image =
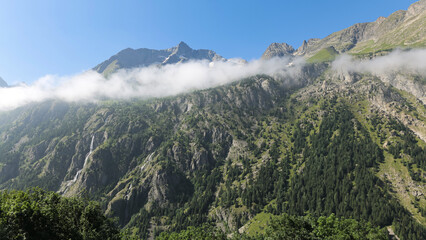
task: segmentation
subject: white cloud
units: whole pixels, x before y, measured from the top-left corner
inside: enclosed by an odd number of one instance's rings
[[[351,72],[370,73],[379,75],[398,72],[403,71],[415,74],[418,74],[422,76],[426,76],[426,49],[417,49],[415,50],[404,51],[400,50],[396,50],[389,54],[385,56],[377,57],[373,59],[369,60],[355,60],[351,57],[345,54],[340,56],[334,61],[332,65],[334,70],[346,72]]]
[[[248,63],[237,59],[225,62],[192,61],[187,63],[161,66],[153,66],[142,68],[120,70],[106,79],[100,74],[91,70],[72,76],[63,77],[48,75],[29,85],[22,84],[7,88],[0,88],[0,111],[11,110],[29,103],[46,101],[55,99],[70,102],[94,102],[104,99],[120,99],[164,97],[201,89],[209,88],[229,83],[240,79],[258,74],[265,74],[280,78],[288,83],[296,79],[305,61],[296,58],[291,65],[289,58],[275,58],[270,60],[255,60]],[[403,51],[397,50],[388,55],[370,60],[355,60],[346,54],[341,56],[332,63],[333,70],[348,72],[367,72],[375,74],[380,74],[404,70],[426,77],[426,49]]]
[[[107,98],[114,99],[147,98],[169,96],[195,90],[213,87],[229,83],[240,79],[258,74],[264,74],[278,76],[294,76],[300,69],[304,62],[299,59],[295,65],[289,67],[289,59],[283,58],[276,58],[267,61],[257,60],[246,63],[240,60],[235,59],[231,61],[210,63],[206,61],[196,61],[180,64],[121,70],[113,74],[107,80],[100,74],[91,70],[74,76],[62,77],[48,75],[38,80],[31,85],[23,84],[8,88],[0,88],[0,110],[10,110],[32,102],[40,102],[55,99],[70,102],[92,102]]]

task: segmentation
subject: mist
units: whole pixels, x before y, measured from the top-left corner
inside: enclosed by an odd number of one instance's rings
[[[391,74],[399,72],[405,72],[413,74],[417,74],[422,76],[426,76],[426,49],[421,49],[411,50],[405,51],[397,49],[389,54],[384,56],[377,57],[373,59],[369,60],[354,60],[351,56],[344,54],[338,57],[332,64],[332,68],[337,71],[342,72],[348,72],[369,73],[377,75]]]
[[[118,71],[106,78],[95,71],[91,70],[71,76],[63,76],[47,75],[39,79],[30,85],[22,84],[6,88],[0,88],[0,112],[14,109],[30,103],[35,103],[50,100],[59,100],[69,102],[96,102],[107,99],[125,100],[137,98],[144,99],[171,96],[192,91],[215,87],[233,82],[241,79],[259,74],[266,74],[282,80],[289,84],[296,79],[305,63],[301,58],[292,59],[286,58],[275,58],[268,60],[255,60],[248,62],[238,59],[233,59],[223,62],[191,61],[186,63],[130,69],[123,69]],[[344,54],[338,57],[332,64],[332,69],[341,72],[349,72],[370,73],[380,75],[394,73],[401,71],[426,76],[426,48],[406,51],[397,50],[387,55],[368,60],[355,60],[351,56]]]
[[[7,88],[0,88],[0,112],[14,109],[30,103],[52,100],[60,100],[68,102],[95,102],[106,99],[113,99],[124,100],[138,98],[144,99],[170,96],[191,91],[214,87],[226,84],[251,76],[259,74],[265,74],[284,79],[290,79],[299,73],[304,63],[303,59],[293,59],[291,63],[289,58],[276,58],[269,60],[257,60],[246,62],[240,59],[231,59],[225,62],[191,61],[186,63],[130,69],[122,69],[106,78],[95,71],[91,70],[72,76],[62,76],[47,75],[39,79],[30,85],[22,84]]]

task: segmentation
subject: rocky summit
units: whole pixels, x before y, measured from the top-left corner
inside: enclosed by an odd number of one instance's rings
[[[299,56],[303,56],[307,58],[315,57],[316,54],[322,50],[332,47],[339,53],[348,53],[358,55],[377,55],[384,54],[395,48],[410,48],[424,46],[426,43],[426,30],[424,26],[426,25],[426,0],[421,0],[411,5],[407,10],[402,10],[395,12],[387,17],[379,17],[375,22],[359,23],[337,32],[333,33],[322,39],[310,39],[306,41],[294,52],[293,47],[283,44],[279,44],[275,43],[271,44],[265,52],[263,56],[269,58],[276,56],[292,55]]]
[[[266,50],[263,54],[262,57],[264,59],[269,59],[273,57],[279,57],[290,56],[295,52],[294,48],[286,43],[272,43]]]
[[[177,46],[168,49],[158,50],[144,48],[136,49],[128,48],[121,51],[95,67],[94,70],[106,76],[120,69],[127,69],[141,67],[146,67],[152,65],[159,65],[180,63],[192,60],[224,61],[225,59],[211,50],[207,50],[203,49],[195,50],[191,48],[184,42],[180,42]]]
[[[162,98],[122,100],[106,99],[95,103],[51,101],[29,104],[13,110],[0,113],[0,189],[5,190],[39,187],[58,194],[46,194],[36,190],[33,194],[8,193],[0,198],[0,223],[28,223],[10,220],[25,216],[41,230],[56,219],[78,223],[78,231],[87,234],[87,229],[104,230],[102,214],[116,220],[125,239],[276,239],[426,239],[426,78],[421,60],[424,56],[426,25],[425,0],[420,0],[404,11],[399,11],[370,23],[357,24],[323,38],[305,41],[297,50],[285,43],[272,43],[263,55],[263,59],[299,55],[307,60],[299,65],[295,61],[281,67],[292,72],[284,76],[254,75],[223,85]],[[124,49],[94,69],[105,76],[117,70],[154,65],[179,64],[190,60],[223,61],[224,59],[211,50],[194,50],[182,42],[175,47],[163,50],[141,49]],[[420,69],[388,67],[382,71],[383,59],[396,58],[416,53]],[[86,208],[73,197],[81,197],[99,202],[99,206]],[[59,218],[56,214],[75,213],[64,209],[76,209],[82,215]],[[11,204],[16,200],[30,198],[30,204]],[[348,62],[344,67],[341,53],[347,53]],[[0,233],[11,231],[17,228],[0,228]],[[53,207],[61,203],[61,211],[52,211]]]

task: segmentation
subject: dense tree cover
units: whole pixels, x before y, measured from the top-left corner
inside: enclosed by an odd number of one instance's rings
[[[266,231],[263,237],[265,239],[368,239],[383,240],[388,239],[386,230],[374,227],[368,222],[363,221],[359,222],[353,219],[336,218],[334,213],[327,217],[323,216],[316,218],[309,216],[295,216],[284,214],[276,218],[273,218]]]
[[[184,229],[190,226],[199,226],[208,221],[207,214],[209,208],[214,200],[214,194],[216,190],[217,183],[220,182],[221,174],[218,167],[211,171],[203,171],[197,172],[191,182],[185,183],[178,187],[183,189],[186,188],[187,196],[175,199],[175,202],[168,204],[167,207],[162,207],[154,203],[150,208],[150,211],[143,209],[138,214],[134,216],[126,226],[127,228],[137,232],[140,237],[145,238],[148,236],[148,232],[150,225],[150,219],[155,223],[158,216],[165,216],[166,221],[161,223],[169,226],[172,230],[176,231]]]
[[[248,174],[246,187],[232,186],[231,182],[235,180],[235,171],[244,177],[245,169],[250,169],[250,165],[246,159],[242,159],[243,171],[236,171],[233,167],[227,172],[228,176],[234,176],[225,180],[224,189],[218,194],[223,196],[221,204],[226,207],[236,202],[241,197],[243,204],[251,209],[252,214],[262,211],[267,206],[266,210],[278,214],[286,211],[298,215],[308,211],[317,216],[326,215],[334,213],[341,217],[364,219],[382,227],[394,225],[398,235],[404,239],[425,239],[426,229],[411,218],[410,213],[401,206],[398,201],[389,194],[388,186],[375,175],[378,164],[384,160],[383,152],[371,139],[368,133],[355,118],[344,103],[339,103],[333,100],[324,104],[322,109],[326,111],[320,124],[315,132],[312,122],[300,121],[294,127],[292,138],[293,146],[290,152],[281,155],[277,150],[281,144],[275,138],[270,147],[261,145],[258,149],[256,145],[252,148],[260,152],[268,151],[271,160],[263,163],[254,178],[252,174]],[[404,153],[413,156],[414,162],[407,165],[416,164],[421,166],[422,157],[424,152],[418,146],[411,132],[403,128],[405,141],[412,144],[405,144]],[[292,164],[297,174],[290,180],[290,170]],[[398,128],[392,125],[390,129]],[[274,199],[274,204],[268,204]]]
[[[388,239],[386,230],[381,229],[377,227],[373,227],[369,222],[359,222],[353,219],[343,219],[336,218],[334,213],[327,217],[323,216],[316,218],[309,216],[296,216],[285,214],[272,218],[265,228],[264,232],[260,233],[256,236],[250,236],[244,233],[241,234],[236,232],[228,236],[217,228],[210,225],[204,225],[200,227],[190,227],[179,232],[163,232],[156,240],[181,239],[206,239],[223,240],[227,239],[240,240],[283,240],[304,239],[308,240],[331,239],[359,239],[384,240]]]
[[[292,180],[288,197],[288,204],[287,209],[294,214],[302,214],[307,210],[316,215],[327,215],[335,212],[339,216],[368,220],[382,227],[394,224],[398,235],[404,239],[426,239],[426,229],[412,219],[409,213],[393,198],[389,195],[386,185],[373,173],[379,162],[383,161],[384,157],[380,148],[374,144],[368,134],[354,118],[351,113],[344,105],[338,105],[335,110],[324,117],[317,133],[310,136],[310,144],[305,146],[303,155],[305,166],[300,169],[301,173]]]
[[[368,119],[372,126],[370,130],[376,132],[379,138],[381,143],[386,145],[388,152],[392,154],[395,159],[403,159],[403,163],[408,169],[413,180],[418,181],[425,181],[426,161],[426,150],[418,144],[415,134],[406,126],[392,118],[384,118],[376,114]],[[387,130],[390,131],[387,136]],[[388,141],[389,137],[390,134],[390,141]]]
[[[411,161],[405,164],[408,168],[410,174],[415,181],[426,181],[426,179],[423,172],[426,172],[426,150],[418,145],[414,133],[406,127],[400,123],[392,120],[392,127],[399,133],[394,133],[402,135],[399,137],[401,141],[398,141],[388,147],[390,153],[396,158],[400,158],[403,156],[410,156]],[[415,170],[414,171],[414,167],[419,168]]]
[[[190,201],[185,204],[185,208],[182,208],[173,213],[169,215],[175,219],[174,223],[175,229],[183,229],[189,226],[196,226],[201,224],[207,221],[206,213],[208,212],[208,209],[214,199],[214,193],[216,189],[216,185],[220,180],[221,174],[217,169],[209,173],[207,172],[203,172],[197,175],[194,180],[195,191]]]
[[[255,211],[253,212],[258,212],[273,199],[277,199],[278,205],[278,213],[283,212],[282,203],[286,198],[286,193],[288,189],[288,180],[290,173],[290,161],[288,157],[286,157],[279,162],[277,162],[277,159],[274,159],[261,166],[259,170],[258,175],[255,180],[250,176],[248,183],[244,190],[241,190],[241,197],[243,202],[246,206],[253,207]]]
[[[105,217],[98,203],[79,198],[65,198],[53,192],[49,192],[37,188],[27,191],[0,191],[0,239],[32,239],[36,240],[43,239],[49,240],[66,239],[80,240],[99,239],[119,239],[120,237],[118,229],[111,220]]]
[[[165,240],[194,239],[218,240],[223,240],[227,239],[226,235],[219,229],[212,226],[212,225],[205,224],[199,227],[195,227],[191,226],[186,229],[179,232],[165,232],[161,233],[159,237],[155,238],[158,240]]]
[[[37,185],[55,191],[62,181],[72,179],[87,153],[92,134],[96,134],[96,146],[84,175],[87,179],[84,186],[93,198],[104,201],[105,205],[120,201],[110,214],[120,218],[120,223],[129,234],[144,239],[165,230],[179,231],[193,225],[191,233],[208,221],[219,222],[230,217],[229,231],[239,228],[257,213],[264,211],[276,214],[289,213],[299,216],[309,210],[314,216],[327,216],[333,213],[337,216],[369,221],[381,227],[393,225],[399,236],[405,239],[423,238],[424,228],[415,222],[394,197],[388,194],[389,188],[375,176],[379,162],[383,161],[383,153],[379,146],[372,141],[369,135],[376,130],[383,145],[389,134],[389,129],[395,129],[400,141],[392,142],[388,150],[396,157],[403,158],[416,181],[419,177],[417,169],[424,169],[424,150],[420,147],[412,133],[395,125],[383,126],[383,131],[372,129],[365,130],[352,114],[353,109],[328,96],[318,98],[307,96],[292,97],[291,92],[280,87],[276,81],[265,77],[266,81],[254,78],[227,86],[167,99],[153,100],[149,102],[137,101],[131,103],[115,102],[101,104],[95,108],[75,106],[58,112],[61,116],[53,116],[48,104],[16,122],[3,128],[9,141],[0,144],[0,171],[13,174],[0,174],[0,187],[18,189]],[[153,188],[156,184],[164,187],[164,196],[155,197]],[[146,163],[151,155],[152,168],[146,167],[142,172],[141,165]],[[381,126],[372,121],[380,121],[385,117],[379,116],[371,120],[372,127]],[[165,181],[156,182],[149,177],[158,177]],[[230,153],[231,146],[237,148]],[[171,183],[174,178],[179,184]],[[25,141],[27,131],[29,140]]]
[[[248,137],[249,147],[259,159],[263,153],[267,152],[270,159],[260,166],[255,176],[252,172],[253,161],[244,157],[240,157],[241,166],[233,165],[230,161],[225,164],[224,179],[219,190],[217,199],[212,204],[227,208],[233,206],[238,207],[242,205],[248,207],[251,214],[259,213],[264,210],[278,214],[289,212],[296,215],[309,211],[316,216],[335,214],[340,217],[352,218],[370,221],[374,224],[382,227],[394,225],[398,235],[404,239],[420,239],[424,237],[425,228],[413,220],[408,212],[400,205],[396,199],[389,195],[386,184],[375,176],[375,170],[384,159],[382,150],[372,141],[368,133],[356,120],[345,104],[334,101],[325,106],[325,113],[317,131],[311,121],[302,121],[295,124],[291,140],[294,144],[290,151],[286,153],[281,152],[283,144],[275,137],[266,145],[264,140],[260,145],[251,145]],[[199,226],[204,221],[194,221],[189,224],[181,224],[180,230],[185,226]],[[236,215],[236,226],[240,227],[245,222],[240,215]],[[265,138],[266,131],[262,130],[254,133]],[[292,164],[296,173],[289,182]],[[198,216],[206,214],[207,208],[198,212]],[[246,180],[245,186],[240,184],[240,180]],[[190,215],[185,215],[190,219],[195,219]],[[215,178],[220,181],[220,177]]]
[[[244,157],[240,157],[241,166],[233,165],[230,161],[225,164],[223,176],[227,176],[222,180],[219,169],[220,163],[211,170],[198,174],[203,177],[193,178],[192,183],[197,186],[203,186],[195,194],[191,204],[183,204],[184,208],[176,209],[176,215],[170,214],[172,230],[179,230],[189,226],[198,226],[207,220],[207,214],[210,204],[227,208],[232,207],[246,206],[251,214],[255,214],[265,210],[277,214],[288,212],[299,216],[309,210],[315,216],[335,214],[340,217],[352,218],[369,221],[376,225],[383,227],[391,225],[395,226],[396,233],[403,239],[422,239],[425,235],[425,228],[413,220],[408,212],[388,192],[387,185],[374,175],[378,164],[384,160],[383,152],[371,139],[368,133],[354,117],[345,104],[334,101],[327,104],[323,118],[316,131],[312,122],[302,120],[295,124],[292,137],[293,147],[286,153],[281,152],[283,145],[279,138],[272,138],[268,144],[267,130],[255,131],[258,137],[262,137],[263,141],[260,145],[250,144],[250,136],[247,140],[252,151],[258,159],[265,152],[269,155],[269,160],[265,161],[254,175],[252,171],[253,160]],[[236,215],[236,227],[242,226],[247,219],[243,216]],[[220,182],[218,195],[219,199],[209,198],[214,193],[210,189],[215,190]],[[291,167],[296,174],[290,179]],[[212,180],[206,185],[207,179]],[[264,120],[268,127],[268,120]],[[244,185],[239,183],[245,181]]]
[[[130,231],[125,231],[120,235],[118,229],[110,220],[105,217],[97,203],[79,198],[65,198],[55,193],[44,191],[37,188],[27,191],[4,191],[0,193],[0,239],[121,239],[137,239],[137,237],[131,237]],[[244,234],[234,233],[231,239],[363,239],[386,239],[386,235],[377,228],[372,227],[370,223],[358,222],[352,219],[337,219],[333,214],[328,217],[321,217],[316,219],[311,216],[300,217],[284,214],[273,218],[263,234],[253,237]],[[227,235],[219,229],[208,224],[204,224],[199,227],[191,226],[179,232],[163,232],[156,238],[162,240],[171,239],[228,239]],[[144,220],[150,219],[146,214]]]

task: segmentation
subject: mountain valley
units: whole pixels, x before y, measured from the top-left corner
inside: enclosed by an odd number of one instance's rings
[[[158,98],[121,100],[107,99],[95,102],[68,102],[57,100],[30,103],[12,110],[0,112],[0,189],[27,189],[37,187],[58,193],[64,197],[84,197],[98,202],[107,216],[115,219],[122,230],[135,239],[150,239],[165,237],[164,233],[185,231],[191,227],[204,227],[208,223],[229,238],[253,239],[265,233],[269,222],[283,214],[308,217],[302,221],[322,221],[322,216],[352,219],[382,229],[396,239],[426,239],[426,10],[426,0],[421,0],[410,6],[406,12],[402,10],[371,23],[358,24],[320,39],[307,40],[297,50],[285,43],[272,43],[261,56],[264,61],[282,57],[290,59],[285,69],[292,73],[271,75],[259,74],[215,87]],[[175,47],[163,50],[141,49],[125,49],[92,69],[107,78],[121,69],[185,64],[192,61],[224,62],[229,61],[211,50],[194,50],[182,41]],[[418,69],[398,68],[380,71],[377,62],[392,56],[413,56],[422,56]],[[361,63],[368,60],[377,72],[366,70],[350,70]],[[296,220],[285,216],[282,221]],[[6,86],[0,77],[0,88]],[[345,56],[355,60],[344,62]],[[339,67],[344,63],[351,67]]]

